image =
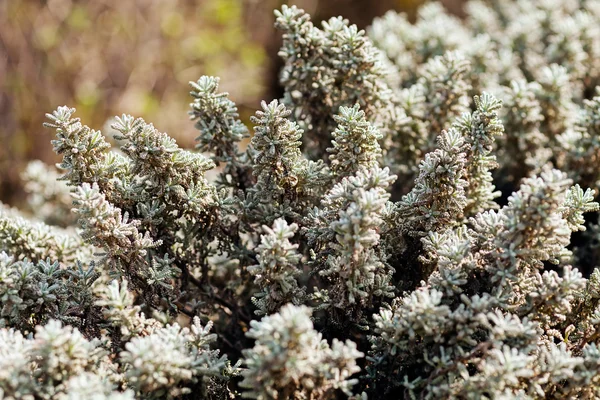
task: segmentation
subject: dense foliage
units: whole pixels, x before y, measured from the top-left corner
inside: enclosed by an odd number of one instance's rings
[[[276,27],[283,32],[281,81],[284,98],[263,103],[252,120],[253,132],[240,121],[235,103],[219,90],[219,78],[204,76],[191,84],[191,119],[198,131],[196,151],[181,149],[172,138],[138,117],[117,116],[110,130],[119,148],[113,147],[102,133],[85,126],[66,105],[47,115],[47,127],[55,131],[54,150],[63,157],[59,172],[38,162],[30,165],[23,175],[31,197],[23,210],[0,207],[0,399],[275,399],[600,398],[600,272],[598,265],[600,235],[595,198],[600,182],[600,1],[470,1],[465,20],[456,19],[435,2],[422,8],[415,23],[394,11],[375,21],[366,34],[338,16],[316,27],[305,12],[293,6],[276,11]]]

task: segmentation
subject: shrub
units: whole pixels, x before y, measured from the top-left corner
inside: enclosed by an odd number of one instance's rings
[[[283,99],[263,102],[252,121],[255,130],[247,149],[240,144],[251,132],[240,120],[234,102],[219,90],[219,78],[204,76],[191,84],[191,118],[199,131],[197,151],[181,149],[173,139],[142,119],[123,114],[112,125],[119,148],[112,148],[103,135],[81,123],[71,107],[58,107],[45,124],[56,132],[53,148],[62,158],[60,183],[55,170],[36,162],[26,172],[29,212],[0,208],[0,398],[298,399],[487,398],[600,398],[600,271],[596,269],[600,236],[595,197],[600,181],[600,2],[589,0],[578,2],[469,2],[465,21],[450,16],[435,2],[422,8],[415,23],[392,11],[374,22],[366,34],[340,17],[316,26],[302,9],[284,6],[276,13],[276,25],[283,33]]]

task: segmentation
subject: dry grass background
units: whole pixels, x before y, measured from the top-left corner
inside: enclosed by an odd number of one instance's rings
[[[243,118],[247,119],[258,106],[260,100],[280,97],[277,79],[279,63],[276,53],[280,43],[280,36],[273,28],[273,9],[286,2],[274,0],[99,0],[89,1],[67,0],[0,0],[0,201],[16,204],[22,197],[19,175],[29,160],[38,159],[51,163],[59,161],[51,149],[52,132],[41,128],[45,113],[50,112],[60,105],[76,106],[78,115],[87,125],[100,130],[112,116],[126,113],[142,117],[154,123],[157,128],[170,134],[184,147],[192,147],[195,134],[192,124],[187,120],[188,96],[188,82],[204,74],[221,76],[222,89],[228,91],[239,107]],[[414,13],[421,0],[299,0],[292,2],[311,13],[316,21],[341,14],[364,29],[373,18],[393,9]],[[459,12],[458,1],[446,2],[451,10]]]

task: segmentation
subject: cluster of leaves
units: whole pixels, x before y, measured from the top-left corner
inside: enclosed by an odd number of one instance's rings
[[[285,6],[276,13],[276,26],[284,32],[282,81],[284,98],[263,103],[252,119],[254,133],[246,149],[240,142],[250,135],[229,95],[219,91],[219,78],[204,76],[191,84],[191,118],[199,132],[197,152],[180,148],[173,139],[142,120],[123,114],[112,126],[119,148],[112,148],[102,133],[83,125],[70,107],[60,107],[49,115],[46,126],[55,130],[54,150],[63,157],[61,185],[47,182],[58,173],[37,163],[28,168],[29,209],[41,222],[8,208],[0,208],[0,397],[19,398],[283,399],[492,398],[600,398],[600,271],[598,267],[600,225],[591,221],[600,206],[594,199],[600,182],[600,92],[594,92],[599,81],[600,2],[589,0],[580,3],[544,1],[469,3],[464,23],[450,16],[436,3],[423,7],[415,24],[391,12],[371,26],[369,35],[337,17],[316,28],[303,10]]]

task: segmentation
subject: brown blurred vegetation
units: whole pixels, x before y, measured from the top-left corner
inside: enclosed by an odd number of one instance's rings
[[[228,91],[239,107],[243,118],[247,119],[257,107],[260,100],[280,97],[277,79],[279,63],[276,53],[280,43],[280,36],[273,28],[273,9],[286,2],[275,0],[100,0],[88,1],[66,0],[0,0],[0,200],[15,204],[22,196],[19,174],[29,160],[38,159],[51,163],[59,161],[51,149],[52,132],[43,128],[44,115],[60,105],[67,105],[77,108],[77,114],[84,123],[100,130],[112,116],[124,113],[141,116],[172,136],[184,147],[192,147],[195,134],[193,126],[187,119],[188,97],[188,82],[205,74],[221,76],[221,89]],[[315,21],[341,14],[364,29],[375,17],[393,9],[414,13],[420,0],[299,0],[292,2],[312,14]]]

